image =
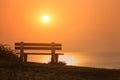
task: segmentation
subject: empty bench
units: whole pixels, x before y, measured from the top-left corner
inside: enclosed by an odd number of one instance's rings
[[[30,43],[18,42],[20,43],[15,43],[15,50],[19,50],[19,52],[15,54],[20,54],[20,61],[23,62],[27,62],[27,59],[28,55],[51,55],[51,63],[58,63],[59,54],[60,55],[65,55],[62,53],[56,53],[56,50],[62,50],[62,45],[61,44],[52,42],[53,43]],[[27,52],[26,54],[25,50],[46,50],[44,51],[49,50],[52,52],[48,53],[29,53]]]

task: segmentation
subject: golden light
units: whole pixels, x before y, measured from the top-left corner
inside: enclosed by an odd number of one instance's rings
[[[77,65],[77,59],[73,57],[75,56],[73,56],[65,55],[67,56],[63,55],[65,56],[60,56],[60,59],[59,60],[67,63],[67,65]]]
[[[78,52],[74,53],[76,52],[72,53],[67,53],[67,51],[65,55],[60,55],[59,57],[59,61],[64,62],[68,65],[78,66],[85,65],[85,63],[89,61],[88,57],[87,60],[86,58],[87,56],[82,55],[77,53]],[[51,58],[51,56],[41,55],[43,56],[36,56],[32,57],[34,56],[29,56],[29,60],[27,61],[38,62],[43,63],[47,63],[50,62]],[[75,55],[76,54],[78,55]],[[35,57],[37,58],[34,58]]]
[[[77,65],[77,59],[71,56],[59,56],[59,61],[65,62],[67,65]],[[50,62],[51,58],[51,56],[42,56],[38,58],[36,62],[46,63]]]
[[[49,17],[47,16],[43,16],[42,20],[45,22],[48,22],[49,21]]]

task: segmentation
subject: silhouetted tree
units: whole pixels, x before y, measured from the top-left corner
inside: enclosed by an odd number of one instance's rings
[[[16,56],[14,50],[13,50],[6,44],[4,44],[0,43],[0,61],[19,61],[19,59],[17,55]]]

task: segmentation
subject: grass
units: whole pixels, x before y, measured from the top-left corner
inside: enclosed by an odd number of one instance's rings
[[[0,65],[0,80],[120,80],[120,70],[114,69],[107,69],[97,68],[81,67],[70,66],[56,65],[47,64],[33,63],[15,63],[9,62],[11,63],[1,62]]]

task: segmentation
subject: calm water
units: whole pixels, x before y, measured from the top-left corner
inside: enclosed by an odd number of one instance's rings
[[[120,54],[118,53],[93,53],[79,52],[64,52],[65,55],[59,57],[59,61],[63,61],[67,63],[67,65],[80,66],[92,67],[103,68],[111,68],[120,69]],[[29,61],[37,62],[48,63],[50,60],[50,56],[45,56],[41,55],[43,56],[29,56]]]

